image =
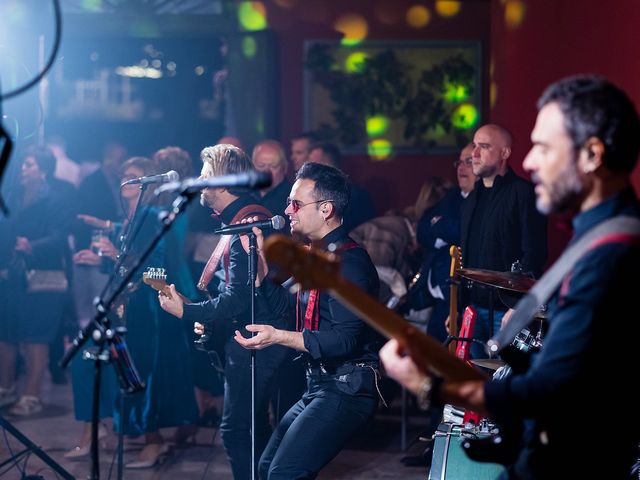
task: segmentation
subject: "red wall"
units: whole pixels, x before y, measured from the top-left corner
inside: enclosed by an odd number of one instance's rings
[[[352,0],[346,1],[304,0],[283,2],[283,0],[266,2],[269,26],[277,33],[280,56],[281,137],[287,145],[290,138],[303,130],[303,71],[304,41],[308,39],[337,39],[341,36],[330,27],[341,14],[350,13],[359,14],[367,20],[369,27],[368,39],[379,40],[478,40],[482,42],[482,54],[485,59],[489,57],[490,23],[491,5],[490,0],[481,0],[464,3],[458,15],[448,19],[438,16],[434,9],[434,1],[384,0]],[[390,208],[402,207],[413,203],[424,180],[429,176],[440,175],[454,179],[451,156],[398,156],[387,162],[374,162],[365,156],[349,156],[344,159],[343,169],[357,182],[371,192],[378,212],[382,213]],[[418,30],[408,27],[404,19],[406,10],[415,3],[425,5],[430,9],[432,16],[427,26]],[[382,5],[397,20],[390,25],[379,21],[374,11]],[[291,8],[283,8],[277,4],[292,3]]]
[[[491,53],[494,64],[494,81],[497,87],[497,100],[491,112],[491,121],[507,126],[514,133],[513,167],[522,173],[521,162],[530,147],[529,136],[536,117],[535,102],[546,86],[556,80],[568,75],[582,73],[595,73],[605,75],[625,90],[640,107],[640,63],[638,55],[637,41],[640,37],[640,3],[636,0],[616,0],[612,2],[597,0],[526,0],[524,20],[518,28],[508,28],[504,22],[505,4],[503,0],[492,0]],[[555,257],[564,244],[567,237],[567,231],[557,229],[557,219],[552,219],[549,237],[551,256]],[[640,191],[640,170],[636,169],[634,177],[635,190]]]

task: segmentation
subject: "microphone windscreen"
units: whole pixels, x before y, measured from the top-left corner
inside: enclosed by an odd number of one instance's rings
[[[277,215],[273,217],[272,216],[271,222],[272,220],[272,225],[273,229],[277,230],[281,230],[285,225],[285,220],[283,216]]]
[[[180,177],[178,173],[174,170],[172,170],[168,172],[167,171],[166,176],[167,182],[175,182],[179,181]]]

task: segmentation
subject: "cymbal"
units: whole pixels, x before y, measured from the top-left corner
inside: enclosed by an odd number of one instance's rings
[[[476,282],[503,289],[522,293],[526,292],[535,284],[535,280],[522,274],[509,272],[501,272],[482,269],[461,268],[455,271],[458,275],[469,280]]]
[[[496,370],[501,367],[505,365],[505,363],[503,360],[496,358],[487,358],[485,359],[471,359],[470,362],[478,366],[492,370]]]

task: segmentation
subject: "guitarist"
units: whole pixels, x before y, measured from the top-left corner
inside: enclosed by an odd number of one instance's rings
[[[634,315],[636,284],[633,280],[640,268],[640,235],[615,233],[600,237],[576,262],[551,301],[548,331],[543,348],[533,356],[526,372],[499,380],[460,382],[433,380],[408,357],[398,352],[397,341],[391,340],[381,351],[381,357],[389,374],[420,397],[438,403],[451,403],[480,412],[507,426],[522,425],[523,435],[510,441],[517,453],[508,466],[508,478],[541,479],[591,478],[628,479],[640,438],[640,419],[634,415],[626,416],[622,428],[604,423],[606,416],[615,417],[621,406],[638,404],[627,370],[637,365],[637,354],[620,339],[620,331],[630,340],[640,335],[640,324]],[[640,149],[640,122],[637,111],[625,93],[603,78],[590,76],[566,78],[548,87],[538,102],[539,112],[531,137],[534,145],[522,164],[536,183],[537,209],[544,214],[567,209],[575,214],[573,244],[589,230],[618,214],[640,219],[640,207],[631,186],[630,173],[635,167]],[[615,363],[605,376],[596,376],[606,358]]]
[[[274,345],[284,345],[301,352],[307,367],[307,388],[301,399],[289,409],[275,430],[260,461],[259,472],[262,480],[315,478],[318,472],[338,454],[350,437],[370,419],[377,405],[378,345],[376,334],[356,316],[329,294],[315,290],[300,293],[292,299],[287,289],[265,278],[268,268],[262,255],[258,275],[259,291],[277,313],[283,314],[293,307],[297,313],[296,331],[277,329],[268,325],[253,325],[245,328],[258,335],[247,339],[237,330],[235,340],[246,349],[260,349]],[[341,266],[343,275],[376,298],[379,283],[377,273],[366,251],[351,240],[342,224],[342,216],[349,200],[350,187],[346,175],[334,167],[315,163],[306,163],[298,172],[288,200],[288,206],[284,213],[290,217],[292,234],[301,236],[326,247],[333,243],[342,259]]]
[[[207,301],[195,304],[184,304],[173,284],[168,295],[159,294],[159,301],[162,308],[173,315],[196,325],[196,333],[204,333],[198,329],[204,325],[207,332],[211,332],[213,339],[223,339],[225,364],[224,368],[225,384],[223,415],[220,427],[222,438],[235,480],[246,480],[250,478],[251,455],[251,388],[250,353],[233,341],[233,331],[250,322],[250,287],[248,283],[248,259],[237,234],[230,237],[221,236],[221,254],[213,267],[221,280],[218,295]],[[287,351],[283,347],[260,353],[257,357],[256,426],[256,456],[260,455],[269,437],[268,404],[271,385],[278,366]],[[220,218],[225,225],[238,222],[246,216],[262,215],[267,218],[269,213],[255,198],[241,191],[231,188],[205,188],[201,195],[201,203],[211,208]],[[240,149],[232,145],[221,144],[206,148],[200,153],[203,164],[201,174],[202,178],[246,172],[252,169],[251,159]],[[263,322],[275,323],[273,316],[256,301],[257,315]],[[205,288],[213,273],[206,268],[198,288]]]

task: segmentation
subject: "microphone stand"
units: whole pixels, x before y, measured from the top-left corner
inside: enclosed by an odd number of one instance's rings
[[[255,463],[256,453],[256,393],[257,387],[256,364],[256,349],[250,349],[251,361],[250,365],[251,371],[251,480],[256,480],[256,467]],[[248,278],[250,289],[250,319],[251,325],[255,325],[255,283],[257,275],[257,253],[256,236],[252,231],[246,234],[249,238],[248,267]],[[251,337],[253,337],[257,334],[253,331]]]
[[[135,274],[158,244],[161,239],[167,232],[179,214],[183,212],[196,195],[192,193],[183,193],[174,200],[172,211],[162,217],[162,227],[129,270],[124,273],[120,282],[112,293],[104,300],[106,289],[96,303],[96,314],[86,327],[80,330],[72,342],[71,347],[67,350],[59,363],[62,368],[66,368],[71,360],[87,341],[90,338],[105,338],[113,348],[113,336],[102,333],[110,330],[107,315],[117,297],[122,293]],[[92,423],[92,444],[91,451],[92,471],[91,480],[99,480],[99,463],[97,443],[98,425],[98,409],[94,403]],[[94,383],[94,402],[98,400],[99,394],[99,383]],[[99,380],[99,366],[97,361],[95,382]],[[117,473],[121,475],[121,470]]]

